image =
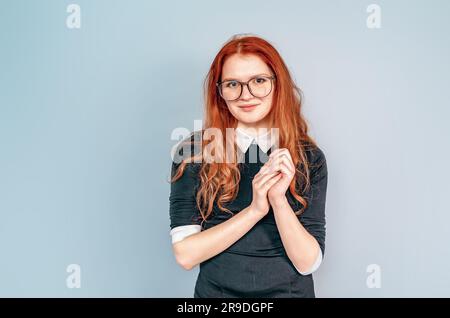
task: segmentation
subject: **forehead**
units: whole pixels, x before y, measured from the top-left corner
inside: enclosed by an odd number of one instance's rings
[[[223,66],[222,71],[222,80],[231,78],[244,81],[256,75],[265,74],[270,75],[271,73],[270,69],[266,63],[259,57],[255,55],[247,55],[235,54],[229,57],[228,57]]]

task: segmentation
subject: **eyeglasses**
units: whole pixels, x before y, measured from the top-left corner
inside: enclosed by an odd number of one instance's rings
[[[220,96],[227,101],[233,101],[238,99],[241,97],[243,90],[243,86],[246,85],[249,91],[254,97],[261,98],[268,96],[272,90],[272,82],[275,78],[275,76],[264,76],[260,75],[252,78],[246,82],[242,82],[235,80],[229,80],[221,82],[217,82],[216,85],[218,88]]]

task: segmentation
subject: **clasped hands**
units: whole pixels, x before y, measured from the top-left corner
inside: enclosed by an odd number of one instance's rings
[[[295,168],[289,150],[285,148],[280,148],[273,151],[269,156],[269,160],[262,166],[260,170],[253,179],[253,193],[254,191],[253,205],[260,211],[266,214],[269,208],[269,203],[273,206],[286,201],[286,193],[289,188],[291,182],[295,175]]]

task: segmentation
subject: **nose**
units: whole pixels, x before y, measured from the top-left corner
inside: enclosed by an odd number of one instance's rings
[[[254,96],[250,93],[248,85],[243,85],[242,89],[242,93],[240,99],[249,100],[247,99],[252,99],[253,97]]]

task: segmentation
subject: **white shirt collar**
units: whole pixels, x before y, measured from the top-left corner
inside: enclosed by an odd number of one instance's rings
[[[271,138],[271,130],[269,129],[265,132],[255,137],[247,133],[242,129],[238,127],[236,130],[236,142],[241,151],[245,153],[253,142],[254,145],[256,143],[263,152],[267,153],[268,151],[275,143],[277,141],[275,136]]]

